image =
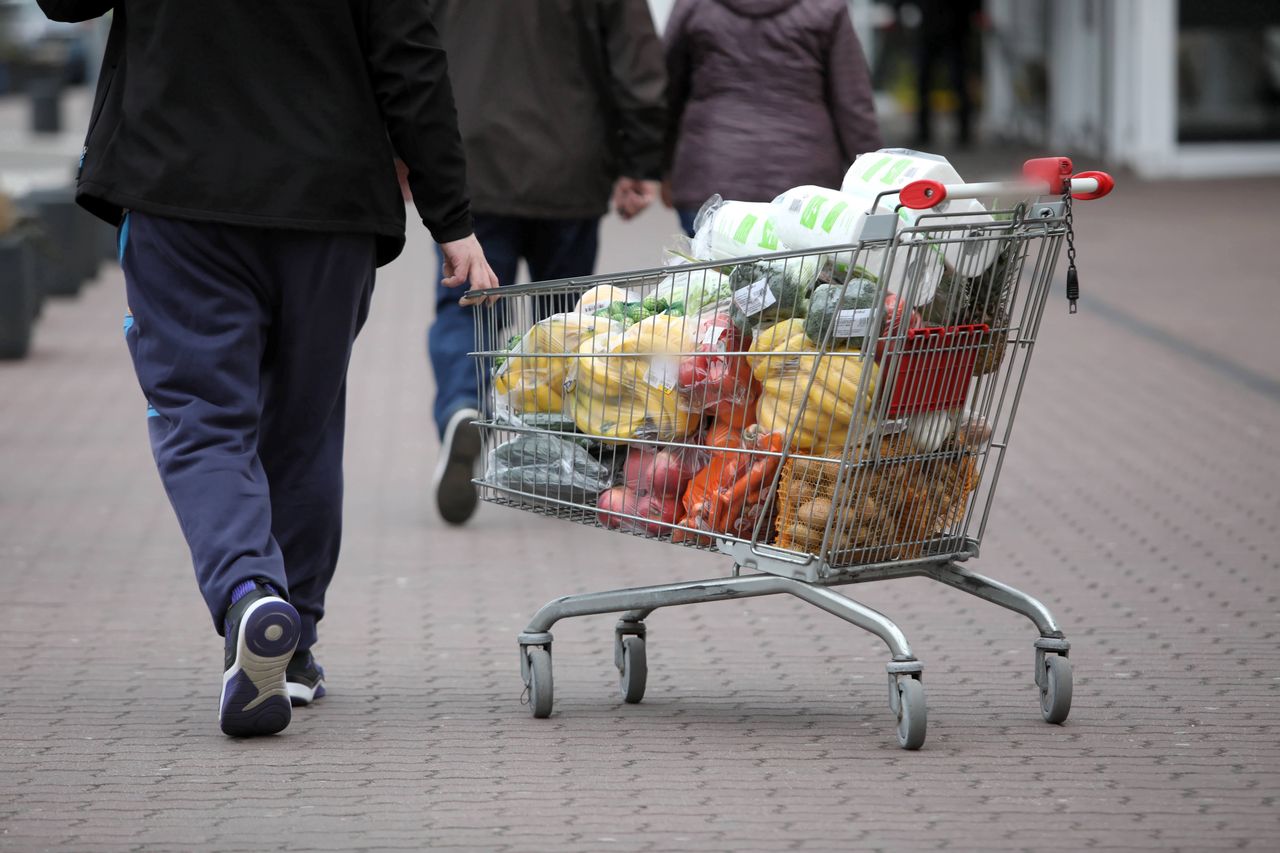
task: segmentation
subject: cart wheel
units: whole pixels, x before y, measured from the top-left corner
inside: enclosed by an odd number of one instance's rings
[[[647,678],[647,663],[645,641],[641,636],[626,636],[621,639],[623,664],[620,675],[620,689],[625,703],[634,704],[641,702],[645,691]]]
[[[1045,656],[1045,671],[1040,690],[1040,698],[1042,714],[1046,722],[1059,724],[1065,721],[1069,714],[1072,698],[1073,679],[1071,665],[1068,658],[1056,654]]]
[[[549,651],[542,647],[530,647],[527,652],[530,676],[529,688],[531,712],[534,718],[546,718],[550,716],[553,703],[553,681],[551,656]]]
[[[907,677],[898,681],[899,696],[897,733],[900,746],[908,750],[918,750],[925,741],[927,718],[926,702],[923,685],[919,680]]]

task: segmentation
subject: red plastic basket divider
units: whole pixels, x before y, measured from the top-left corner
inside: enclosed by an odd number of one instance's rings
[[[886,417],[894,418],[917,413],[958,408],[965,404],[982,339],[990,330],[985,323],[943,327],[927,327],[908,330],[903,341],[890,341],[885,354],[885,363],[892,364],[892,354],[901,346],[901,353],[889,393]]]

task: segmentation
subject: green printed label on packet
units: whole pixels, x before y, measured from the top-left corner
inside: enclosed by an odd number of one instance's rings
[[[760,243],[761,248],[773,251],[778,249],[778,238],[776,232],[776,226],[774,220],[770,218],[765,220]]]
[[[821,207],[826,203],[827,199],[821,196],[814,196],[809,199],[802,212],[800,218],[800,225],[805,228],[812,229],[816,225]]]
[[[842,212],[848,208],[847,202],[840,201],[829,211],[822,224],[822,228],[826,233],[830,234]]]
[[[743,219],[732,238],[739,243],[744,244],[748,241],[752,229],[758,220],[754,214],[748,214]]]
[[[891,161],[893,157],[885,156],[886,157],[874,158],[872,164],[862,176],[863,181],[868,182],[877,171]]]
[[[911,160],[907,158],[897,160],[894,164],[881,178],[882,183],[888,185],[894,183],[911,164]]]

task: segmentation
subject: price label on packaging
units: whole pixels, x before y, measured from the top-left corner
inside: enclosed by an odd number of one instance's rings
[[[675,390],[678,384],[679,364],[670,360],[659,358],[654,358],[648,367],[645,377],[646,384],[661,389],[668,394]]]
[[[834,335],[841,338],[858,337],[864,336],[868,333],[874,309],[867,308],[863,309],[848,309],[837,312],[834,323]]]
[[[711,325],[701,331],[696,339],[700,349],[709,348],[717,349],[724,352],[726,348],[723,340],[728,332],[727,326]]]
[[[763,278],[734,292],[733,299],[738,308],[745,314],[749,316],[757,314],[775,304],[777,300],[769,286],[767,279]]]

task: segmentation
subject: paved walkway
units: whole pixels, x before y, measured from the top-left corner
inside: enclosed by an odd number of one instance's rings
[[[1072,639],[1076,705],[1062,728],[1041,723],[1031,671],[1033,631],[1022,619],[921,579],[856,588],[860,599],[898,619],[927,667],[929,740],[918,754],[897,749],[885,696],[885,650],[870,636],[797,602],[769,599],[669,611],[651,619],[649,693],[639,707],[620,703],[612,660],[612,617],[572,620],[556,627],[556,714],[536,722],[521,705],[515,636],[540,603],[569,592],[715,576],[728,569],[723,559],[486,506],[466,530],[447,529],[433,515],[426,489],[437,446],[428,422],[430,382],[423,355],[433,260],[423,233],[384,275],[353,365],[345,548],[318,652],[330,676],[330,695],[276,738],[247,742],[222,737],[214,718],[222,655],[190,576],[184,547],[148,456],[143,409],[121,337],[122,278],[110,268],[77,299],[48,305],[29,360],[0,367],[0,850],[271,849],[676,850],[1148,850],[1273,849],[1280,834],[1280,485],[1280,383],[1272,181],[1156,186],[1125,182],[1114,198],[1078,211],[1084,306],[1072,319],[1054,291],[979,569],[1022,587],[1048,602]],[[675,221],[656,211],[632,226],[607,224],[602,270],[648,262]]]

